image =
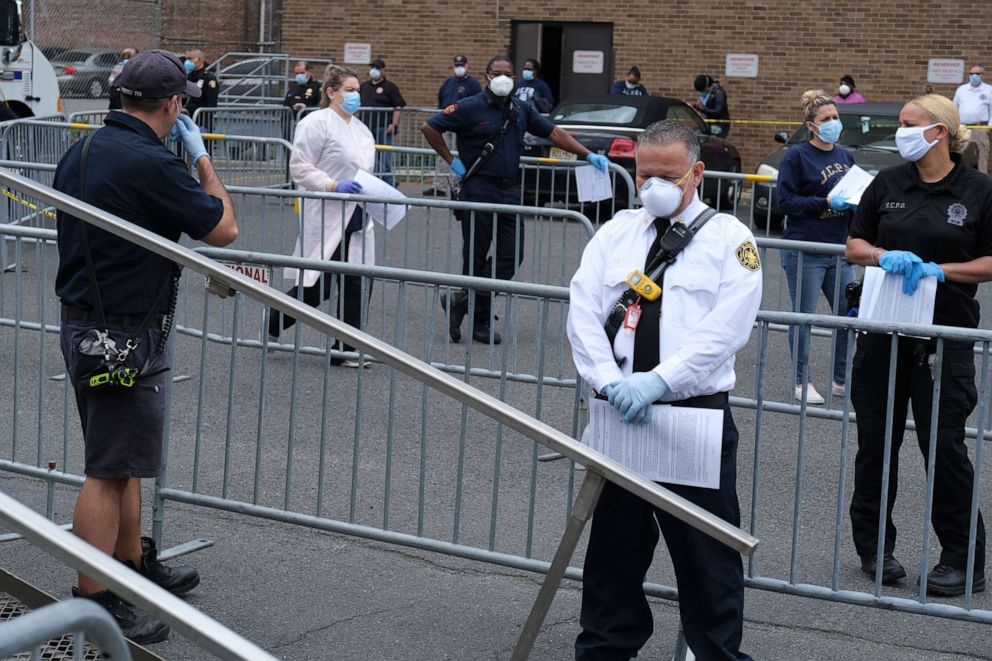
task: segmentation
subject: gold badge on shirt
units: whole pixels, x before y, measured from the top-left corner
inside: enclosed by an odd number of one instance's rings
[[[760,259],[756,248],[753,242],[749,240],[742,243],[736,250],[736,255],[741,265],[745,268],[751,271],[758,271],[761,267]]]

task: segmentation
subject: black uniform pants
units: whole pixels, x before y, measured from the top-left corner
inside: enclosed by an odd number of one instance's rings
[[[977,403],[974,356],[971,345],[945,343],[942,368],[934,470],[935,476],[931,522],[942,547],[940,562],[962,570],[967,567],[967,550],[974,471],[964,441],[966,420]],[[857,414],[858,444],[855,472],[855,488],[850,510],[853,536],[858,555],[874,557],[877,548],[891,339],[889,335],[861,334],[853,360],[851,401]],[[912,403],[919,447],[926,463],[929,454],[933,380],[929,361],[933,356],[920,349],[922,341],[909,338],[899,338],[894,395],[890,471],[886,518],[885,551],[890,554],[895,546],[897,532],[892,520],[892,512],[897,493],[899,450],[903,441],[908,404]],[[975,558],[976,572],[983,572],[985,556],[985,529],[979,512]]]
[[[362,278],[358,276],[341,276],[343,280],[340,305],[342,312],[341,318],[348,324],[361,329],[362,287]],[[315,284],[303,289],[302,301],[313,307],[317,307],[324,301],[330,298],[334,290],[335,278],[325,273]],[[269,326],[269,336],[279,336],[281,331],[297,323],[295,318],[270,309]],[[337,249],[331,257],[331,261],[347,261],[347,248],[352,234],[361,229],[353,229],[354,223],[350,223]],[[286,293],[296,299],[299,295],[299,286],[295,286]],[[354,350],[350,345],[342,344],[344,352]],[[372,281],[369,280],[369,298],[371,295]],[[361,217],[362,209],[356,209],[356,215]]]
[[[462,251],[464,275],[510,280],[514,277],[516,269],[523,261],[524,239],[524,218],[516,214],[475,212],[463,212],[461,225],[463,241]],[[520,204],[520,190],[514,181],[474,177],[467,183],[461,197],[462,201],[503,204]],[[477,291],[475,295],[475,325],[489,327],[493,292]],[[489,254],[494,235],[496,240],[495,255]]]
[[[582,628],[575,645],[577,661],[618,661],[633,658],[653,632],[653,616],[642,588],[661,532],[665,539],[675,570],[682,626],[688,645],[700,661],[737,660],[751,658],[739,651],[742,638],[744,589],[742,560],[739,553],[656,508],[612,483],[606,482],[594,513],[584,567],[580,624]],[[724,404],[723,441],[719,490],[665,484],[667,488],[729,522],[739,526],[740,515],[736,489],[736,459],[738,433],[728,404]],[[683,405],[699,406],[689,399]]]

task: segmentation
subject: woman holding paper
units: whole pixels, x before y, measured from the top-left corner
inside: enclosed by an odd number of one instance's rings
[[[852,532],[863,570],[875,578],[887,413],[891,413],[891,459],[883,551],[882,582],[891,583],[907,574],[893,554],[896,532],[892,519],[898,474],[898,455],[904,434],[908,406],[911,400],[919,445],[925,459],[930,451],[934,377],[939,367],[940,387],[935,456],[932,525],[943,548],[937,565],[927,576],[927,592],[943,596],[961,595],[965,591],[974,471],[964,442],[966,421],[977,403],[973,343],[944,340],[940,365],[936,364],[937,341],[925,338],[900,336],[893,353],[891,335],[862,333],[853,360],[852,403],[857,414],[858,440],[854,493],[851,506]],[[975,297],[978,283],[992,280],[992,179],[963,164],[960,155],[968,142],[969,130],[960,125],[958,112],[949,99],[933,94],[916,98],[902,107],[895,142],[906,163],[881,172],[864,192],[847,241],[846,256],[855,263],[901,277],[903,294],[913,296],[922,278],[937,278],[933,324],[977,329],[980,309]],[[985,589],[985,531],[980,511],[976,521],[973,592]],[[887,400],[891,357],[896,360],[893,400]]]
[[[840,244],[846,241],[853,206],[842,196],[831,196],[831,191],[854,164],[850,150],[836,144],[843,129],[834,100],[821,90],[810,90],[802,95],[801,104],[810,139],[789,149],[781,162],[778,179],[777,202],[789,219],[781,237],[788,240]],[[782,265],[786,275],[794,312],[815,313],[821,290],[836,315],[847,315],[847,308],[844,290],[854,278],[854,268],[845,260],[835,255],[813,252],[782,250]],[[811,383],[806,384],[810,328],[802,328],[797,341],[795,327],[790,326],[788,336],[795,363],[794,395],[797,400],[802,398],[805,384],[807,404],[822,404],[825,400]],[[844,396],[847,352],[847,337],[845,333],[835,333],[832,388],[833,395]]]
[[[355,180],[359,172],[372,172],[375,156],[375,140],[367,126],[353,116],[360,106],[359,81],[356,73],[347,67],[329,65],[326,70],[320,110],[307,115],[297,124],[290,167],[294,183],[303,190],[354,194],[362,192],[362,186]],[[292,256],[320,260],[347,261],[353,263],[374,264],[374,236],[372,222],[366,222],[358,203],[350,201],[303,199],[301,230]],[[342,298],[343,320],[353,326],[361,328],[362,278],[355,276],[343,276]],[[333,290],[333,279],[314,270],[304,270],[302,274],[303,300],[315,308],[330,297]],[[295,319],[270,311],[269,342],[277,342],[281,331],[295,324]],[[295,286],[287,293],[298,297],[301,278],[300,269],[286,268],[285,276],[295,281]],[[358,368],[358,362],[332,359],[332,363]],[[343,350],[353,350],[347,344]]]

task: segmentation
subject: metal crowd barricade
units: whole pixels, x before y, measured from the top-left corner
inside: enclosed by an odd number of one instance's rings
[[[50,640],[70,636],[69,647],[74,653],[74,658],[83,659],[88,636],[96,647],[108,658],[125,661],[131,661],[131,655],[120,629],[109,612],[91,600],[75,599],[49,605],[21,615],[12,620],[0,624],[0,657],[11,658],[23,653],[30,653],[32,659],[42,659]]]
[[[18,533],[44,553],[97,580],[122,598],[153,615],[193,642],[201,649],[221,659],[252,661],[276,661],[273,656],[134,571],[72,534],[63,530],[26,506],[0,491],[0,524]],[[114,659],[130,659],[119,629],[108,613],[94,603],[83,600],[71,600],[43,609],[0,626],[0,653],[42,641],[64,632],[63,626],[70,624],[74,630],[83,625],[92,635],[103,651]]]
[[[292,142],[295,119],[291,108],[280,105],[236,105],[232,106],[201,107],[194,112],[192,119],[197,125],[205,128],[208,133],[227,134],[256,137],[275,138]]]
[[[545,571],[577,489],[572,462],[540,462],[541,443],[521,446],[510,442],[520,428],[492,423],[464,408],[439,406],[431,388],[381,364],[355,372],[333,366],[335,358],[378,358],[354,331],[335,335],[356,347],[356,352],[334,352],[329,338],[308,354],[299,324],[272,346],[265,332],[272,302],[239,295],[219,301],[200,290],[200,300],[184,297],[184,305],[197,304],[200,328],[224,318],[212,333],[176,336],[177,373],[193,375],[195,382],[175,385],[169,463],[176,467],[159,486],[156,529],[168,524],[163,501],[179,501],[413,546],[535,571]],[[749,345],[737,355],[739,381],[730,401],[741,432],[738,467],[745,527],[767,542],[749,561],[746,580],[748,587],[842,603],[986,624],[992,623],[990,595],[966,595],[962,601],[933,603],[907,586],[885,587],[860,576],[857,557],[847,538],[845,515],[853,457],[850,442],[855,417],[847,396],[828,409],[774,396],[793,387],[784,339],[772,330],[788,326],[849,335],[847,383],[858,331],[890,332],[939,338],[938,355],[947,340],[976,342],[980,363],[979,405],[964,431],[976,462],[968,545],[974,548],[978,507],[989,502],[984,452],[990,413],[990,331],[873,323],[849,318],[762,310]],[[586,394],[570,370],[567,351],[558,356],[548,347],[565,341],[555,319],[566,313],[567,289],[529,283],[470,279],[452,274],[315,261],[244,251],[204,249],[203,254],[234,263],[319,270],[327,277],[360,276],[365,291],[385,296],[391,305],[366,309],[366,331],[491,392],[503,405],[524,408],[575,438],[583,427]],[[78,439],[35,447],[30,437],[62,436],[57,422],[32,417],[33,408],[44,412],[58,390],[16,368],[11,380],[0,384],[0,396],[14,403],[15,424],[0,419],[2,434],[17,433],[12,460],[0,461],[0,468],[71,484],[71,476],[44,469],[44,461],[65,451],[78,471]],[[501,292],[502,322],[521,329],[513,345],[444,345],[446,319],[437,295],[463,285]],[[900,555],[928,570],[930,542],[927,524],[934,483],[920,456],[903,456],[899,506],[919,523],[900,530]],[[0,325],[0,338],[25,351],[36,344],[25,319],[36,300],[28,284],[31,272],[1,276],[15,281],[14,322]],[[25,242],[21,254],[52,232],[0,225],[0,231]],[[675,594],[658,568],[649,577],[649,594],[670,598]],[[300,320],[313,320],[316,314],[300,303],[290,310]],[[479,371],[480,361],[490,356],[500,372]],[[497,445],[482,449],[473,440],[494,437]],[[18,185],[18,193],[36,202],[32,190]],[[38,352],[44,353],[45,334],[38,334]],[[210,273],[225,284],[234,275]],[[564,575],[578,579],[579,571],[570,567]],[[338,309],[333,298],[324,309]]]
[[[67,121],[70,123],[97,125],[98,126],[103,124],[106,117],[111,111],[109,110],[88,110],[86,111],[79,111],[69,114]]]
[[[368,450],[361,441],[375,442],[377,431],[363,427],[361,406],[364,370],[358,370],[359,405],[355,413],[356,444],[350,449],[325,445],[329,435],[333,435],[333,424],[328,416],[348,416],[348,407],[328,406],[332,387],[337,393],[342,385],[330,368],[330,355],[324,360],[322,406],[312,410],[306,402],[311,390],[299,385],[300,357],[296,351],[290,365],[277,366],[273,357],[272,374],[293,372],[288,402],[292,408],[287,446],[281,443],[282,433],[269,434],[268,421],[278,421],[273,412],[284,404],[275,392],[256,407],[262,427],[255,443],[254,487],[262,488],[261,476],[270,477],[278,470],[272,459],[286,451],[285,491],[280,496],[281,505],[271,501],[269,492],[256,491],[252,497],[231,476],[241,470],[241,457],[232,450],[240,431],[239,419],[254,427],[255,418],[242,418],[234,400],[219,408],[202,406],[208,382],[218,377],[230,387],[240,383],[236,343],[229,352],[200,351],[200,405],[185,407],[182,393],[173,392],[176,411],[195,411],[195,420],[170,422],[169,456],[180,466],[187,451],[210,452],[219,448],[203,441],[214,434],[214,415],[219,414],[227,419],[223,464],[223,472],[203,471],[199,456],[194,458],[191,486],[184,475],[173,481],[166,474],[156,481],[156,504],[153,524],[156,538],[161,536],[167,499],[225,510],[236,502],[234,496],[247,499],[239,506],[240,512],[266,518],[286,520],[375,539],[387,540],[479,559],[485,558],[528,569],[549,572],[516,648],[515,658],[526,658],[584,527],[590,516],[605,480],[609,480],[742,553],[752,553],[758,541],[671,492],[634,474],[563,433],[465,382],[439,371],[401,349],[352,328],[298,300],[292,299],[168,240],[18,176],[0,172],[1,183],[43,203],[56,206],[100,228],[121,235],[140,246],[167,256],[187,269],[209,277],[214,292],[230,287],[236,316],[246,296],[326,333],[328,344],[332,336],[355,347],[357,351],[383,364],[379,369],[388,373],[389,420],[369,418],[365,421],[379,429],[389,428],[389,440],[385,439],[386,464],[384,524],[380,527],[360,522],[368,517],[365,494],[358,494],[364,483],[376,493],[379,485],[357,479],[368,467],[357,458]],[[477,473],[475,452],[506,452],[508,457],[527,458],[526,449],[507,443],[516,434],[528,440],[535,469],[538,444],[555,449],[585,467],[586,475],[573,506],[574,470],[558,471],[568,489],[558,494],[565,499],[564,511],[550,512],[548,520],[535,520],[533,514],[527,524],[527,558],[485,550],[481,543],[471,544],[482,531],[470,515],[477,503],[468,499],[470,483],[466,478]],[[423,506],[419,522],[410,502],[389,496],[391,488],[402,488],[389,477],[392,470],[400,471],[409,451],[417,451],[418,444],[407,447],[395,441],[394,433],[413,429],[399,424],[394,412],[402,408],[402,393],[421,391],[423,405],[427,405],[432,396],[450,398],[461,408],[461,437],[457,471],[446,452],[428,457],[427,446],[420,445],[421,477],[418,484],[422,507],[429,491],[433,501],[438,458],[445,473],[457,472],[456,492],[445,489],[444,499],[454,497],[454,529],[448,542],[434,520],[426,521]],[[296,480],[317,478],[317,490],[323,494],[325,471],[340,448],[353,457],[349,516],[330,511],[341,509],[332,484],[327,483],[329,499],[318,498],[315,515],[299,500],[302,494],[293,492],[294,471]],[[176,599],[141,595],[137,581],[143,580],[132,572],[115,580],[98,565],[86,568],[128,600],[178,626],[186,623],[171,609]],[[484,289],[499,287],[510,292],[525,285],[439,275],[447,287],[456,283]],[[474,425],[494,427],[496,443],[467,443],[465,434],[470,417]],[[533,560],[532,550],[537,538],[556,556],[553,564]],[[0,231],[35,240],[47,236],[43,230],[3,226]],[[232,362],[222,373],[214,369],[216,356],[229,356]],[[0,467],[29,474],[37,473],[14,462],[3,462]],[[446,444],[422,428],[421,443]],[[315,445],[302,438],[319,429],[323,438]],[[269,353],[252,350],[252,357],[262,359],[261,368],[265,371]],[[180,429],[186,423],[195,423],[195,433],[188,436]],[[314,465],[303,457],[317,450],[320,460]],[[397,328],[393,344],[403,346],[402,329]],[[185,358],[177,346],[171,353],[182,363]],[[531,490],[531,512],[538,493],[536,487]],[[556,541],[563,525],[566,533],[560,544]],[[211,303],[206,298],[204,315],[209,315]],[[494,483],[497,494],[501,491],[498,478]],[[192,448],[183,439],[194,441]],[[315,412],[320,420],[311,420]],[[536,473],[530,478],[536,484]],[[30,538],[28,531],[19,530]]]
[[[221,105],[280,104],[286,95],[296,63],[302,60],[310,63],[313,67],[313,74],[317,79],[321,79],[324,66],[332,61],[325,58],[300,57],[284,53],[228,52],[207,66],[207,70],[213,72],[217,77],[220,89],[218,100]]]

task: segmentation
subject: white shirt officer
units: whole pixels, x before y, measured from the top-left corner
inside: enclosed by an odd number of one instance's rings
[[[958,109],[962,124],[970,125],[983,124],[992,125],[992,85],[982,82],[976,87],[969,82],[959,86],[954,95],[953,102]]]
[[[674,401],[696,396],[729,391],[735,386],[735,354],[747,343],[762,296],[762,277],[753,235],[737,218],[723,212],[710,218],[664,273],[660,333],[660,364],[654,369],[671,389],[661,400]],[[570,284],[570,307],[567,329],[575,363],[582,378],[598,391],[632,372],[635,331],[621,327],[611,348],[603,325],[621,294],[628,288],[625,280],[632,271],[643,269],[649,249],[656,236],[652,216],[644,209],[621,211],[594,236],[585,249],[579,267]],[[706,207],[695,192],[689,205],[669,221],[690,224]],[[616,364],[615,356],[626,358],[621,367]]]

